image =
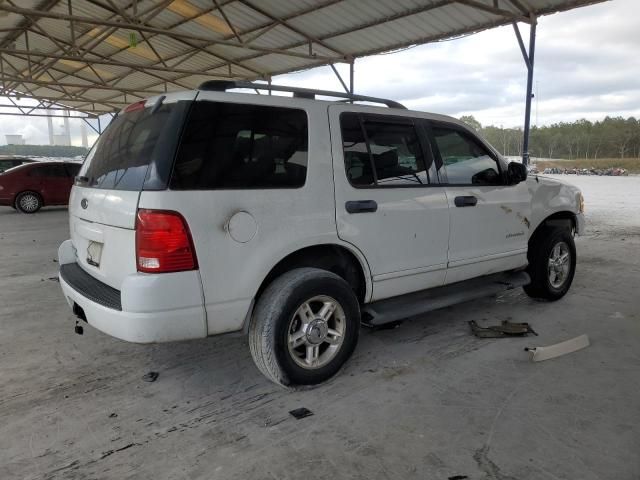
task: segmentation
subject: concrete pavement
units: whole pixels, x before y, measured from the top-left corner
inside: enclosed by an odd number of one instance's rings
[[[84,337],[73,334],[74,320],[55,280],[57,245],[68,236],[66,209],[46,209],[31,216],[0,208],[0,478],[5,479],[324,479],[446,479],[459,475],[474,479],[632,479],[640,477],[640,294],[640,229],[591,229],[589,235],[578,239],[579,264],[572,291],[556,304],[532,301],[521,290],[431,313],[387,332],[363,330],[357,352],[338,377],[317,389],[288,392],[268,382],[254,367],[244,337],[225,336],[198,341],[145,346],[125,343],[86,327]],[[541,336],[489,340],[472,337],[466,322],[473,319],[485,324],[509,320],[530,322]],[[541,363],[530,363],[523,347],[552,344],[584,333],[589,335],[593,344],[588,349]],[[315,415],[297,421],[288,412],[297,407],[308,407]],[[157,381],[148,384],[140,378],[148,371],[160,372]]]

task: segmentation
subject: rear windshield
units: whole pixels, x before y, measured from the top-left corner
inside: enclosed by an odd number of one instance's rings
[[[200,101],[194,103],[188,117],[172,175],[170,187],[177,190],[300,188],[304,185],[307,171],[308,132],[306,111],[296,109],[268,106]]]
[[[87,156],[78,177],[77,184],[94,188],[116,190],[133,190],[166,188],[167,183],[182,125],[190,102],[161,104],[160,108],[149,107],[122,113],[117,116],[99,138]]]

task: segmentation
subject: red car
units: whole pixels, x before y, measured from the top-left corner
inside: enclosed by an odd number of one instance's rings
[[[0,174],[0,205],[12,207],[23,213],[34,213],[44,206],[57,205],[67,205],[72,185],[81,165],[72,163],[60,162],[34,162],[12,168]]]

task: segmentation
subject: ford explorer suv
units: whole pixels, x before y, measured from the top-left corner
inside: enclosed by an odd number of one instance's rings
[[[273,86],[270,90],[293,92],[292,96],[229,92],[234,89],[267,89],[262,83],[208,81],[193,91],[162,95],[127,106],[115,118],[90,151],[72,189],[69,207],[70,238],[59,247],[60,283],[65,297],[77,318],[110,335],[130,342],[147,343],[194,339],[231,332],[245,332],[256,366],[272,381],[287,386],[321,383],[336,374],[355,349],[361,324],[377,326],[520,285],[533,298],[559,300],[570,288],[577,263],[573,236],[583,230],[583,200],[578,188],[540,176],[529,177],[523,164],[506,162],[499,153],[460,121],[447,116],[411,111],[392,101],[342,93]],[[336,98],[342,101],[319,100],[314,97]]]
[[[0,206],[10,206],[22,213],[29,214],[34,213],[44,206],[67,205],[74,180],[81,166],[77,163],[59,162],[39,162],[35,161],[23,164],[12,168],[0,174]]]

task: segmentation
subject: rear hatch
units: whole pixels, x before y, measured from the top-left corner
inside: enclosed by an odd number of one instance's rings
[[[126,275],[136,272],[135,233],[136,217],[140,192],[144,190],[166,190],[176,149],[187,112],[198,92],[181,92],[151,99],[128,106],[119,113],[91,149],[76,179],[69,201],[70,234],[80,266],[93,276],[119,290]]]

